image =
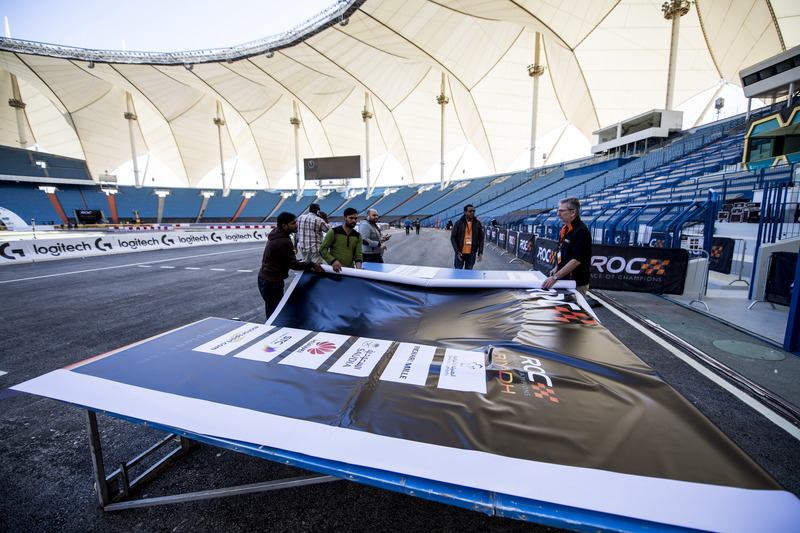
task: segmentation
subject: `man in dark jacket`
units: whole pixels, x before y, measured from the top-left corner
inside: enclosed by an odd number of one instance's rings
[[[580,203],[577,197],[569,197],[560,201],[557,213],[560,220],[564,225],[561,229],[559,241],[559,251],[556,265],[541,286],[545,289],[550,289],[559,279],[574,280],[576,284],[576,290],[585,296],[589,286],[590,278],[590,265],[592,254],[592,239],[590,231],[580,218]]]
[[[455,253],[454,260],[454,268],[472,270],[476,260],[481,262],[484,245],[484,232],[480,221],[475,216],[475,208],[470,203],[464,207],[464,214],[454,225],[451,234],[451,243]]]
[[[261,267],[258,274],[258,286],[265,303],[267,320],[278,306],[283,296],[284,288],[284,281],[288,276],[289,269],[323,271],[319,263],[298,261],[290,235],[297,232],[298,225],[296,216],[288,212],[283,212],[278,215],[276,227],[271,231],[263,254]]]

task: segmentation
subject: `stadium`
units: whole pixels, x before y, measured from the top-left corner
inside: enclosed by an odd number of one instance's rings
[[[281,34],[224,48],[176,52],[141,52],[88,49],[9,38],[0,38],[0,140],[0,273],[11,297],[4,364],[4,387],[210,317],[263,323],[263,310],[252,280],[234,276],[258,264],[265,234],[281,211],[304,214],[314,202],[337,224],[347,208],[379,210],[382,221],[398,229],[405,219],[419,219],[425,243],[397,235],[387,253],[387,263],[445,269],[453,261],[446,228],[471,203],[487,231],[483,278],[493,279],[489,272],[548,273],[560,225],[556,209],[561,198],[577,196],[597,254],[590,303],[607,330],[701,411],[756,469],[796,499],[800,484],[791,462],[800,459],[800,401],[794,388],[800,339],[793,288],[797,268],[800,93],[800,12],[792,1],[652,1],[562,2],[341,0]],[[302,488],[345,507],[355,497],[389,508],[381,518],[354,512],[355,519],[310,504],[299,522],[270,511],[276,530],[389,529],[531,530],[536,525],[578,530],[714,529],[715,521],[671,522],[648,514],[563,500],[508,503],[502,489],[454,497],[442,485],[402,487],[357,465],[355,479],[367,486],[339,491],[317,487]],[[30,476],[9,465],[3,475],[25,478],[24,496],[7,494],[7,502],[37,501],[33,520],[47,525],[52,509],[68,530],[155,530],[159,520],[181,528],[170,506],[116,513],[98,511],[91,488],[74,501],[43,503]],[[254,482],[277,473],[254,459],[260,452],[233,453],[237,447],[191,435],[223,459],[201,474],[178,466],[202,485]],[[42,417],[78,441],[84,422],[64,407],[52,414],[47,405],[13,396],[19,411],[2,422],[8,433]],[[114,278],[134,264],[139,272],[194,258],[204,275],[184,280],[164,269],[146,280]],[[199,530],[258,527],[247,509],[257,501],[251,494],[235,505],[241,518],[218,515]],[[651,265],[672,265],[671,279],[633,279],[647,258]],[[285,463],[340,477],[343,469],[289,455]],[[77,261],[109,278],[59,285],[58,279],[77,279]],[[45,438],[31,427],[11,441],[32,456],[44,453],[22,439]],[[78,464],[86,450],[48,443],[51,452]],[[133,456],[133,433],[111,420],[111,432]],[[330,331],[293,315],[287,304],[285,327]],[[717,376],[712,387],[680,365],[697,365]],[[10,531],[33,527],[33,521],[4,517]],[[306,296],[322,299],[338,290],[321,284]],[[399,517],[406,506],[421,514],[404,528]],[[335,300],[340,306],[351,294],[372,294],[359,286]],[[78,468],[64,479],[75,485],[85,472]],[[634,337],[641,328],[652,330],[660,339]],[[418,334],[395,325],[398,340]],[[622,445],[609,452],[608,464],[616,465]],[[477,343],[428,339],[475,349]],[[571,355],[564,343],[543,347]],[[126,513],[135,513],[140,527],[127,522]],[[191,509],[203,515],[206,503],[196,502]],[[226,271],[224,279],[207,277],[214,270]],[[19,456],[8,443],[2,455]]]

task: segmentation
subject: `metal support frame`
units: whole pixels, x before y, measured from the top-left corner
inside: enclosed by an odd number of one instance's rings
[[[105,470],[96,413],[87,409],[87,423],[91,456],[95,481],[95,488],[103,511],[114,511],[178,503],[282,489],[341,480],[335,476],[318,474],[263,482],[245,485],[158,497],[129,500],[130,494],[140,486],[152,480],[163,472],[180,457],[184,455],[193,447],[194,441],[184,436],[174,434],[170,434],[128,462],[121,462],[119,468],[107,476]],[[155,463],[134,479],[130,479],[131,469],[151,458]],[[155,454],[171,444],[179,446],[168,451],[159,458]]]
[[[727,285],[733,285],[734,283],[741,282],[745,283],[745,285],[749,286],[749,282],[743,279],[743,271],[744,261],[746,249],[746,239],[734,239],[736,240],[740,240],[742,243],[740,254],[740,265],[739,270],[738,279],[732,281]],[[753,268],[756,266],[754,264]]]
[[[776,309],[775,304],[766,300],[766,295],[767,285],[765,281],[764,286],[764,292],[761,299],[756,299],[749,305],[747,309],[749,310],[757,304],[761,302],[768,303],[771,305],[772,309]],[[767,277],[772,268],[772,263],[775,257],[771,255],[768,262],[767,269]],[[750,291],[752,292],[754,285],[752,285]],[[754,264],[754,273],[755,271],[755,262]]]
[[[699,303],[703,305],[708,312],[710,307],[703,300],[705,293],[706,293],[707,283],[710,267],[710,254],[704,248],[699,250],[693,250],[692,253],[698,253],[705,256],[705,266],[698,298],[692,299],[689,303],[690,306],[695,303]]]

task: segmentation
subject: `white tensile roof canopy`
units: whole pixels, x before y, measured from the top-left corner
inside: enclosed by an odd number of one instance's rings
[[[353,155],[370,156],[372,186],[399,185],[398,175],[375,161],[395,160],[406,184],[419,183],[445,152],[446,180],[461,169],[468,153],[480,155],[486,174],[506,172],[521,161],[520,154],[530,153],[533,82],[528,69],[535,61],[536,33],[540,33],[540,64],[546,68],[539,78],[537,138],[570,124],[589,139],[595,130],[652,109],[665,109],[672,23],[663,16],[661,0],[370,0],[339,2],[307,25],[277,37],[220,50],[155,54],[82,50],[0,38],[0,98],[16,105],[0,106],[0,145],[33,147],[86,161],[94,179],[131,161],[134,151],[147,186],[160,184],[147,166],[156,160],[174,175],[171,184],[195,188],[208,173],[217,172],[216,188],[221,188],[220,161],[225,160],[226,187],[247,188],[254,184],[243,177],[247,168],[264,189],[295,187],[280,180],[294,173],[302,158]],[[696,0],[681,19],[673,100],[676,106],[699,93],[728,83],[739,85],[738,71],[800,43],[800,4],[795,0]],[[436,102],[444,86],[445,106]],[[719,94],[711,90],[709,103]]]

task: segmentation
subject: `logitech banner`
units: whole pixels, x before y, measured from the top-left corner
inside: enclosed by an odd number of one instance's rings
[[[519,233],[517,240],[517,251],[516,256],[523,261],[533,264],[534,260],[534,248],[536,237],[530,233]]]
[[[591,278],[589,287],[599,289],[670,294],[683,294],[689,256],[687,250],[680,249],[609,245],[596,245],[592,246]]]
[[[714,237],[712,241],[712,249],[710,255],[709,269],[715,271],[727,274],[731,273],[732,259],[735,245],[735,241],[731,238],[719,237]]]
[[[557,242],[546,238],[537,238],[535,242],[535,256],[533,262],[533,269],[548,276],[552,269],[556,266],[559,247]]]
[[[233,229],[219,230],[185,231],[165,231],[143,232],[132,234],[111,233],[99,236],[65,236],[61,238],[50,238],[0,242],[0,265],[24,263],[112,254],[210,245],[233,244],[247,242],[266,242],[270,228],[240,230]]]

